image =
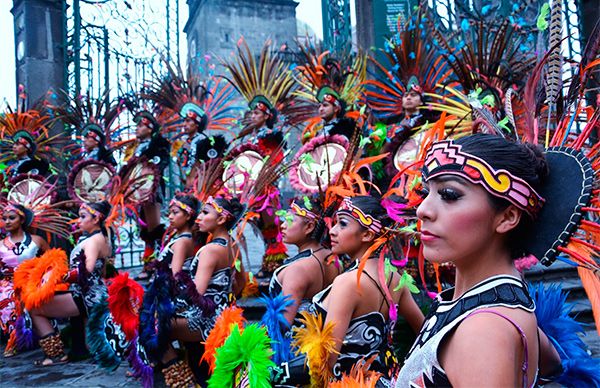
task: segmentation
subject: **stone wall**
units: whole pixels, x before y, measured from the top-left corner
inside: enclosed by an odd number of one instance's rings
[[[297,33],[295,8],[298,4],[292,0],[189,0],[188,4],[190,9],[189,18],[184,29],[187,35],[189,61],[193,68],[202,63],[202,57],[206,54],[228,59],[234,50],[240,37],[244,36],[253,51],[258,52],[267,38],[273,40],[276,48],[286,43],[292,46]]]

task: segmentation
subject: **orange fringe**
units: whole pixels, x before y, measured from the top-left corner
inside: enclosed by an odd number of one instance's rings
[[[41,306],[49,301],[53,298],[57,286],[64,284],[62,279],[68,271],[67,256],[65,252],[61,249],[54,248],[47,251],[40,257],[28,261],[37,261],[29,271],[29,275],[26,284],[18,284],[21,291],[21,299],[26,309],[30,310]],[[17,272],[26,261],[17,268]],[[30,268],[29,262],[24,268]]]
[[[233,326],[236,324],[241,331],[246,321],[242,314],[244,310],[236,306],[232,306],[227,308],[220,314],[215,323],[215,325],[204,343],[205,350],[200,362],[204,361],[208,364],[210,373],[212,374],[216,365],[216,350],[223,345],[226,339],[230,336]]]

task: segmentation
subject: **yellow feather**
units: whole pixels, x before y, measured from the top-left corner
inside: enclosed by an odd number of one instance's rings
[[[313,315],[308,312],[302,311],[300,321],[304,327],[293,327],[293,341],[292,346],[297,348],[296,354],[302,353],[306,354],[307,362],[310,368],[311,386],[324,387],[330,378],[331,372],[328,364],[328,360],[331,354],[338,353],[335,348],[336,342],[333,333],[334,323],[332,322],[323,325],[323,320],[321,314]]]

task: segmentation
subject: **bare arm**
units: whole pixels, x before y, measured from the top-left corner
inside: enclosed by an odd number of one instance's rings
[[[233,292],[236,297],[240,296],[242,293],[246,284],[246,275],[243,263],[240,257],[240,270],[235,270],[234,277],[233,288]]]
[[[290,325],[291,325],[297,313],[298,308],[302,300],[306,295],[309,285],[310,280],[307,276],[307,272],[302,270],[302,268],[297,268],[301,270],[296,273],[287,273],[282,285],[282,291],[283,295],[290,295],[294,303],[286,309],[284,316]],[[292,264],[292,266],[285,269],[286,272],[294,269]]]
[[[217,259],[214,244],[210,244],[201,249],[198,253],[198,266],[194,278],[194,282],[196,286],[197,290],[200,295],[204,294],[206,290],[210,280],[216,267],[218,259]]]
[[[175,275],[181,271],[184,263],[187,258],[191,256],[191,252],[193,248],[193,244],[191,239],[181,238],[173,244],[172,248],[173,254],[171,265],[173,275]]]
[[[32,235],[32,239],[38,247],[39,249],[39,253],[41,253],[45,252],[50,249],[49,245],[47,241],[41,237],[36,235]]]
[[[339,276],[334,280],[332,288],[327,298],[327,315],[325,323],[332,322],[334,323],[333,331],[332,335],[336,342],[335,347],[336,352],[331,354],[329,358],[329,365],[332,369],[337,359],[340,350],[355,309],[359,296],[356,285],[356,272],[350,272],[343,276]]]
[[[484,387],[514,387],[522,385],[520,363],[523,353],[523,349],[519,335],[511,323],[500,317],[490,314],[478,314],[465,319],[442,346],[440,354],[440,361],[453,387],[472,387],[477,386]]]
[[[398,306],[398,312],[408,323],[411,327],[415,333],[419,333],[424,321],[424,316],[408,289],[404,288],[401,295]]]
[[[539,352],[540,356],[539,365],[539,376],[549,378],[559,376],[562,370],[562,365],[560,356],[544,332],[540,328],[538,330],[540,341],[540,348]]]
[[[100,235],[93,236],[93,237],[86,241],[84,248],[85,258],[85,266],[87,271],[91,273],[94,270],[96,262],[100,254],[101,246],[101,240],[96,236],[101,236],[103,240],[104,236]]]

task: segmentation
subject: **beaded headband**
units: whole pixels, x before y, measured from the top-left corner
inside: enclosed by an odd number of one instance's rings
[[[339,106],[340,104],[337,98],[333,95],[329,94],[325,94],[323,97],[323,101],[325,101],[331,103],[331,104]]]
[[[178,207],[185,212],[191,215],[195,214],[196,212],[192,207],[174,198],[170,201],[169,207],[172,206],[176,206]]]
[[[211,196],[207,199],[206,204],[210,205],[216,210],[218,214],[221,214],[227,217],[229,217],[233,218],[233,214],[232,214],[224,208],[220,206],[219,206],[215,199]]]
[[[8,212],[12,211],[16,213],[23,218],[25,218],[25,214],[22,210],[11,204],[9,204],[4,208],[4,212]]]
[[[382,231],[383,228],[381,222],[372,216],[364,213],[361,209],[355,206],[352,202],[350,197],[345,197],[342,202],[336,214],[346,214],[350,216],[360,223],[364,227],[378,234]]]
[[[450,140],[444,140],[434,144],[427,154],[423,170],[423,176],[426,181],[440,175],[454,175],[462,177],[475,184],[481,184],[491,195],[508,200],[512,204],[534,217],[538,214],[545,201],[526,181],[503,169],[495,170],[485,160],[461,151],[461,145],[455,144]]]
[[[293,210],[294,214],[295,214],[299,216],[311,219],[316,220],[319,218],[316,214],[312,212],[307,209],[301,207],[293,201],[290,206],[290,210]]]

